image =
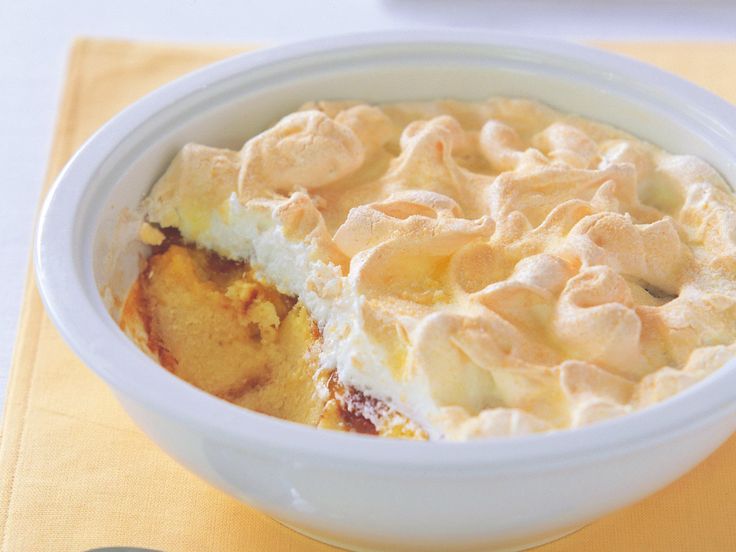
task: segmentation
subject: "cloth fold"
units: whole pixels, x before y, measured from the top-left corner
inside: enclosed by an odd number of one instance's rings
[[[133,425],[103,383],[73,355],[45,315],[31,274],[28,281],[8,390],[0,449],[0,551],[79,551],[98,547],[131,546],[172,551],[216,550],[275,551],[335,550],[298,534],[203,483],[164,454]],[[736,542],[736,436],[694,470],[654,496],[596,522],[568,537],[538,549],[547,552],[560,550],[735,550]],[[68,65],[68,76],[49,165],[47,186],[71,155],[93,131],[122,108],[149,91],[182,74],[249,48],[152,44],[82,38],[74,43]],[[647,61],[684,76],[736,103],[736,44],[672,43],[606,43],[601,46]]]

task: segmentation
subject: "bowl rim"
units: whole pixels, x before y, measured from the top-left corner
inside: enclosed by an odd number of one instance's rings
[[[226,446],[241,447],[261,446],[291,454],[298,452],[326,461],[346,461],[361,465],[432,469],[507,469],[516,471],[531,466],[579,463],[601,455],[612,456],[648,446],[736,412],[736,360],[732,360],[711,376],[681,393],[649,408],[589,426],[541,434],[485,439],[466,442],[413,442],[326,431],[274,418],[238,407],[198,389],[162,369],[132,343],[105,312],[108,320],[100,319],[102,301],[88,265],[82,275],[73,260],[80,249],[91,248],[90,236],[80,236],[75,221],[87,188],[105,160],[132,133],[156,113],[202,89],[246,71],[304,57],[340,51],[348,52],[374,47],[433,47],[482,46],[512,49],[520,54],[542,52],[570,63],[600,68],[600,72],[632,78],[647,93],[655,92],[713,123],[724,140],[736,138],[736,107],[689,82],[644,63],[593,48],[560,41],[467,30],[375,31],[327,37],[247,52],[204,67],[154,91],[122,111],[92,135],[65,166],[46,197],[37,224],[34,257],[37,286],[49,316],[65,340],[84,363],[107,382],[118,396],[141,404],[160,415],[191,425]],[[154,386],[137,380],[118,368],[123,359],[150,371]],[[162,386],[168,397],[163,401],[158,386]]]

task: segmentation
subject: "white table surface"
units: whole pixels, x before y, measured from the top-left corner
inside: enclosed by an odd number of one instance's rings
[[[121,3],[101,0],[0,0],[0,192],[5,199],[0,202],[0,272],[4,288],[0,296],[0,404],[4,396],[34,228],[34,217],[49,150],[70,41],[80,35],[165,41],[272,44],[329,34],[386,29],[438,27],[470,27],[575,40],[596,39],[675,39],[736,40],[736,0],[555,0],[310,0],[216,0],[126,0]]]

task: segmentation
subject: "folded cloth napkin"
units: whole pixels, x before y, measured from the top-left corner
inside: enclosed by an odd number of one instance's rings
[[[0,535],[2,551],[81,551],[99,547],[124,546],[174,551],[286,551],[335,550],[299,535],[200,481],[164,454],[133,425],[103,383],[68,349],[44,313],[33,279],[29,277],[9,386],[0,449]],[[656,495],[594,523],[566,538],[539,549],[545,551],[568,550],[736,550],[736,436],[689,474]],[[49,168],[49,182],[75,150],[102,123],[139,96],[192,69],[242,51],[247,48],[157,45],[105,40],[80,39],[74,45],[69,62],[68,76]],[[645,44],[617,43],[603,46],[648,61],[691,79],[730,100],[736,102],[736,44]]]

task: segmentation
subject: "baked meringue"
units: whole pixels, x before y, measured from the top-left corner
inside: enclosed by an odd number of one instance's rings
[[[402,426],[395,435],[461,440],[572,428],[633,412],[665,399],[700,381],[736,354],[736,197],[715,170],[696,157],[671,154],[614,128],[525,100],[497,98],[482,102],[443,101],[370,105],[360,102],[312,102],[246,142],[240,152],[186,144],[142,204],[147,227],[140,236],[159,248],[161,230],[176,229],[184,242],[248,266],[252,285],[269,286],[300,303],[320,335],[307,347],[315,388],[312,399],[325,410],[337,385],[365,398],[355,412],[376,426]],[[307,423],[318,424],[319,416],[310,408]]]

